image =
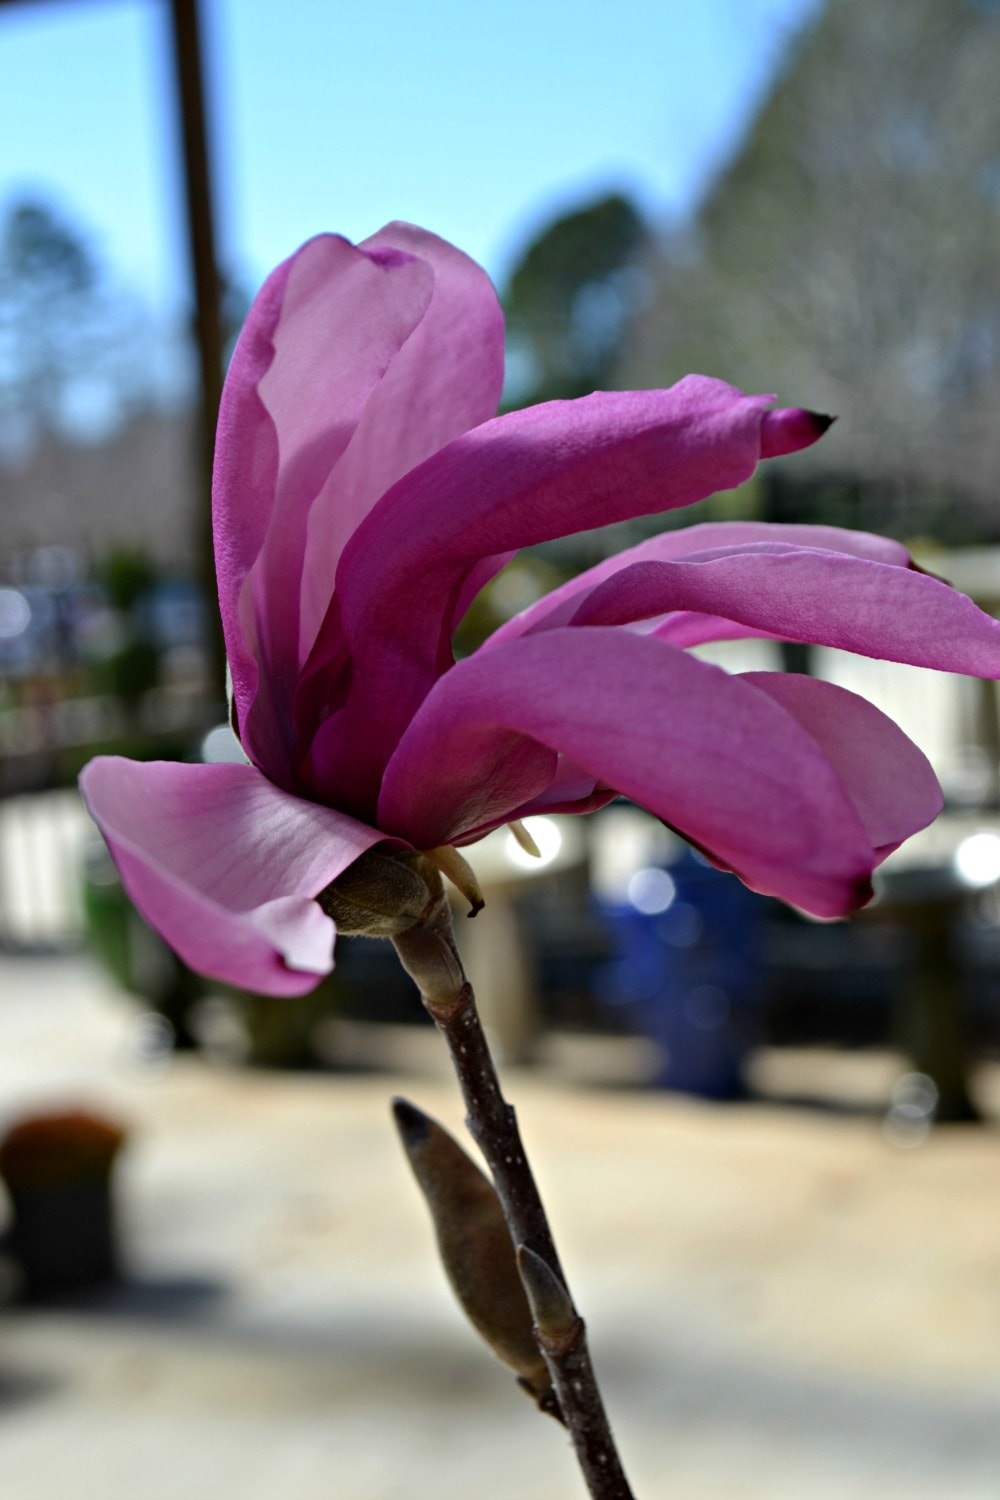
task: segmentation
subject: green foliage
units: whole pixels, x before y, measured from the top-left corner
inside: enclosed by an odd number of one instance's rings
[[[606,384],[616,360],[622,336],[633,313],[641,283],[638,261],[649,234],[636,208],[620,194],[611,194],[555,220],[529,247],[513,273],[504,298],[514,386],[512,405],[525,405],[544,400],[581,396]]]
[[[160,653],[154,645],[142,639],[131,640],[96,664],[93,670],[96,685],[99,689],[132,705],[136,705],[144,695],[159,683],[160,671]]]
[[[98,572],[99,581],[107,599],[113,608],[126,613],[134,609],[144,594],[149,592],[157,580],[157,570],[149,558],[143,553],[126,549],[113,551],[106,559]]]
[[[118,698],[131,707],[136,707],[145,694],[158,685],[161,671],[161,651],[149,636],[149,623],[143,610],[159,578],[158,569],[144,553],[136,550],[119,549],[110,553],[98,571],[98,581],[108,602],[121,618],[122,639],[117,648],[96,660],[91,667],[94,689]]]

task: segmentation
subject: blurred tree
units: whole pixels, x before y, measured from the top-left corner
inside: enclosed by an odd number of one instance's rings
[[[26,199],[11,204],[0,222],[0,453],[26,454],[48,433],[90,442],[105,439],[152,400],[148,329],[142,309],[106,276],[81,231],[44,202]]]
[[[689,230],[660,243],[650,269],[656,293],[616,372],[619,384],[664,385],[690,369],[702,369],[750,389],[777,389],[781,398],[840,413],[841,423],[799,469],[829,476],[790,497],[795,512],[909,534],[930,531],[955,542],[1000,536],[1000,514],[994,500],[1000,453],[1000,113],[1000,7],[979,0],[831,0],[793,46],[783,72],[737,157],[714,184]],[[784,518],[787,493],[773,488],[768,510]]]
[[[503,300],[507,319],[509,362],[507,406],[522,406],[545,400],[573,398],[607,385],[624,336],[641,296],[644,277],[638,265],[650,233],[635,207],[620,194],[611,194],[561,217],[545,229],[528,248],[511,277]]]

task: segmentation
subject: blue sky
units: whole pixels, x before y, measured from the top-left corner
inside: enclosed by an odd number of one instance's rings
[[[788,34],[816,8],[817,0],[619,0],[612,22],[608,0],[509,0],[502,6],[455,0],[362,4],[356,0],[203,0],[222,262],[251,286],[308,235],[329,228],[359,239],[391,217],[411,218],[460,243],[500,278],[535,230],[560,211],[604,189],[625,188],[657,219],[683,212],[733,146],[778,63]],[[115,272],[159,309],[173,308],[185,297],[185,257],[170,87],[166,7],[154,0],[36,0],[0,10],[0,206],[21,192],[45,193],[86,228]]]

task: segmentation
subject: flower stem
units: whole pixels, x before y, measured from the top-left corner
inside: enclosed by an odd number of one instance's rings
[[[546,1364],[592,1500],[634,1500],[617,1452],[587,1349],[584,1324],[572,1303],[543,1205],[522,1143],[514,1109],[504,1098],[473,995],[454,942],[450,911],[442,886],[421,869],[435,896],[416,924],[392,938],[403,965],[419,985],[424,1003],[448,1046],[467,1111],[467,1124],[490,1169],[514,1246],[535,1321],[535,1335]]]

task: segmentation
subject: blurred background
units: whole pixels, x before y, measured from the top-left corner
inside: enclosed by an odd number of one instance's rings
[[[210,760],[230,755],[206,515],[211,439],[224,364],[253,294],[271,267],[319,229],[360,239],[393,217],[420,222],[470,251],[493,275],[508,314],[507,408],[604,388],[666,385],[693,369],[840,416],[821,445],[696,508],[524,552],[479,598],[458,633],[461,652],[557,582],[659,526],[736,517],[855,526],[891,534],[989,611],[1000,610],[1000,5],[983,0],[626,0],[613,13],[595,3],[344,7],[303,0],[0,0],[0,1180],[0,1464],[10,1500],[312,1496],[579,1495],[566,1447],[519,1398],[449,1307],[420,1207],[392,1139],[385,1101],[402,1090],[458,1130],[462,1110],[412,986],[379,944],[342,942],[334,976],[300,1002],[234,993],[190,973],[133,912],[74,790],[77,771],[95,753]],[[748,892],[624,801],[587,820],[537,820],[538,862],[500,833],[472,851],[488,909],[460,936],[580,1293],[628,1467],[641,1497],[995,1497],[1000,1479],[1000,1136],[1000,726],[995,685],[769,641],[728,643],[705,653],[730,668],[808,671],[859,691],[892,715],[931,757],[946,793],[945,814],[883,867],[876,903],[854,923],[818,924]]]

